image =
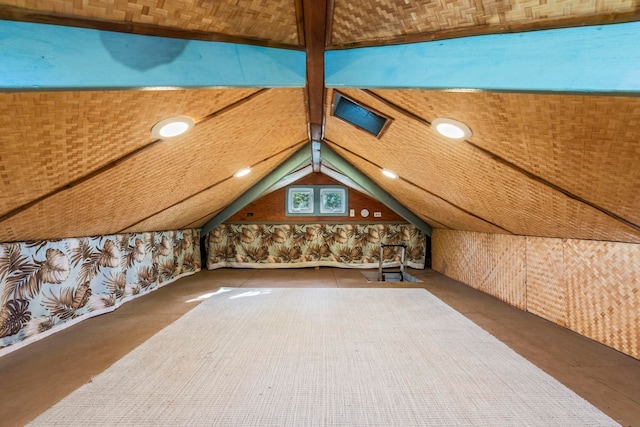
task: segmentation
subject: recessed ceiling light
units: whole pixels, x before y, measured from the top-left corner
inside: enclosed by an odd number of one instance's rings
[[[194,121],[187,117],[173,117],[162,120],[153,126],[151,131],[153,136],[157,138],[171,138],[182,134],[194,126]]]
[[[251,172],[251,168],[244,168],[235,173],[234,176],[235,177],[237,178],[242,177],[247,175]]]
[[[446,118],[438,118],[432,121],[432,127],[440,134],[448,138],[455,139],[465,139],[470,137],[472,133],[469,127],[463,123],[452,119]]]
[[[398,178],[398,175],[391,171],[386,169],[382,169],[382,173],[386,176],[392,179],[394,179]]]

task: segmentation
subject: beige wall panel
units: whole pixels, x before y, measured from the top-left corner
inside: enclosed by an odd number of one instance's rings
[[[255,89],[212,89],[200,90],[47,92],[0,93],[0,177],[0,216],[14,209],[86,175],[155,140],[150,131],[151,127],[160,120],[177,115],[184,115],[198,120],[256,91]]]
[[[473,288],[480,290],[521,309],[526,310],[526,245],[524,237],[518,236],[466,232],[450,230],[436,230],[432,238],[432,255],[433,269],[462,282]]]
[[[13,5],[44,13],[53,13],[109,21],[148,24],[171,28],[245,36],[294,44],[298,44],[297,34],[295,2],[288,0],[244,0],[240,2],[236,0],[219,0],[213,1],[191,0],[169,1],[121,0],[101,0],[83,1],[49,0],[28,1],[22,0],[9,0],[1,2],[6,5]]]
[[[483,236],[485,245],[487,234],[451,230],[435,229],[432,235],[432,269],[476,289],[480,287],[480,279],[488,276],[487,265],[488,258],[482,255],[481,245]]]
[[[445,227],[454,229],[493,233],[507,233],[502,229],[466,213],[452,205],[400,179],[390,180],[386,178],[381,174],[379,169],[366,161],[353,155],[337,146],[329,144],[331,148],[369,177],[373,181],[403,205],[419,216],[432,227],[441,228]]]
[[[526,271],[526,239],[521,236],[515,236],[492,234],[487,236],[488,244],[486,250],[480,246],[480,256],[489,255],[488,271],[482,283],[482,290],[487,293],[520,309],[526,310],[527,306]],[[481,236],[480,241],[484,243],[485,236]]]
[[[411,34],[430,33],[465,28],[496,26],[496,32],[500,32],[504,26],[525,23],[543,25],[558,19],[574,17],[588,17],[633,11],[636,6],[633,0],[605,0],[601,1],[561,0],[521,0],[517,1],[491,0],[476,1],[468,0],[409,1],[399,0],[335,0],[335,6],[332,39],[332,44],[343,44],[360,41],[367,41]]]
[[[163,142],[96,177],[68,190],[58,194],[3,222],[3,227],[0,231],[0,241],[51,238],[86,235],[100,235],[116,232],[164,209],[230,176],[241,168],[253,165],[307,139],[307,134],[303,96],[303,89],[273,89],[223,114],[199,124],[188,134]],[[278,111],[279,120],[273,120],[272,111]],[[249,120],[253,126],[246,125]]]
[[[640,244],[578,240],[568,240],[502,235],[488,235],[450,230],[436,229],[432,237],[432,251],[433,269],[470,286],[484,291],[514,305],[547,319],[636,358],[640,358]]]
[[[640,245],[606,242],[567,240],[564,245],[565,271],[569,312],[568,317],[569,327],[581,334],[619,350],[636,358],[640,358]]]
[[[360,90],[344,90],[349,97],[394,118],[393,122],[379,139],[333,116],[327,116],[325,132],[328,139],[352,152],[351,158],[358,156],[375,165],[393,170],[402,177],[410,180],[417,185],[514,234],[617,241],[640,242],[640,231],[618,221],[594,208],[570,198],[544,184],[530,178],[485,154],[463,141],[450,140],[436,134],[428,125],[413,119]],[[410,209],[421,211],[409,204]],[[398,196],[394,191],[390,191],[391,195]]]
[[[462,257],[466,254],[462,249],[460,243],[461,239],[458,239],[456,234],[450,230],[438,229],[434,229],[432,235],[432,269],[458,281],[469,284],[460,277],[458,265],[459,265],[458,258]]]
[[[240,178],[230,178],[219,184],[155,215],[125,230],[127,232],[177,229],[200,221],[204,218],[208,218],[212,212],[222,210],[267,175],[300,148],[293,148],[262,163],[253,168],[250,175]]]
[[[619,215],[640,225],[640,172],[636,162],[640,155],[640,97],[593,96],[511,93],[462,93],[416,90],[377,90],[376,93],[429,121],[439,117],[453,117],[466,123],[473,131],[470,141],[532,173],[580,197]]]
[[[567,303],[566,286],[564,278],[564,264],[563,241],[559,239],[526,237],[527,291],[527,311],[563,326],[567,326]]]

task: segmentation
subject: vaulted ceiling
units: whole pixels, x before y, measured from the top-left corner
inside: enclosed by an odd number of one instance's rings
[[[104,1],[0,1],[0,97],[0,242],[204,226],[247,194],[302,150],[316,170],[340,169],[328,154],[346,160],[340,172],[362,185],[362,176],[381,193],[389,195],[430,227],[494,233],[631,242],[640,243],[640,54],[631,35],[639,30],[640,6],[635,0],[359,1],[334,0]],[[375,137],[331,115],[336,92],[393,119],[381,136]],[[197,124],[184,136],[165,140],[153,138],[149,130],[158,120],[177,115],[192,117]],[[474,133],[466,140],[451,140],[434,133],[430,123],[441,116],[467,123]],[[379,172],[383,167],[395,171],[400,178],[390,181]],[[234,179],[236,170],[251,166],[251,175]],[[453,52],[465,52],[465,59],[453,58]],[[321,154],[314,160],[311,141]],[[304,161],[289,168],[300,171]]]

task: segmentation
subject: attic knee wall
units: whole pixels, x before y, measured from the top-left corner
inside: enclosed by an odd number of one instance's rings
[[[438,229],[432,235],[433,269],[441,273],[526,311],[530,312],[640,360],[640,244],[478,233]]]

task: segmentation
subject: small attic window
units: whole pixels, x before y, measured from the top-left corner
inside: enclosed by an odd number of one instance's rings
[[[391,122],[391,118],[362,105],[355,101],[334,90],[334,98],[332,106],[332,115],[339,118],[344,121],[349,123],[356,127],[369,133],[378,138],[380,137],[383,131]]]
[[[308,186],[291,186],[287,187],[286,208],[286,216],[347,216],[348,193],[347,188],[340,186],[310,185]]]

